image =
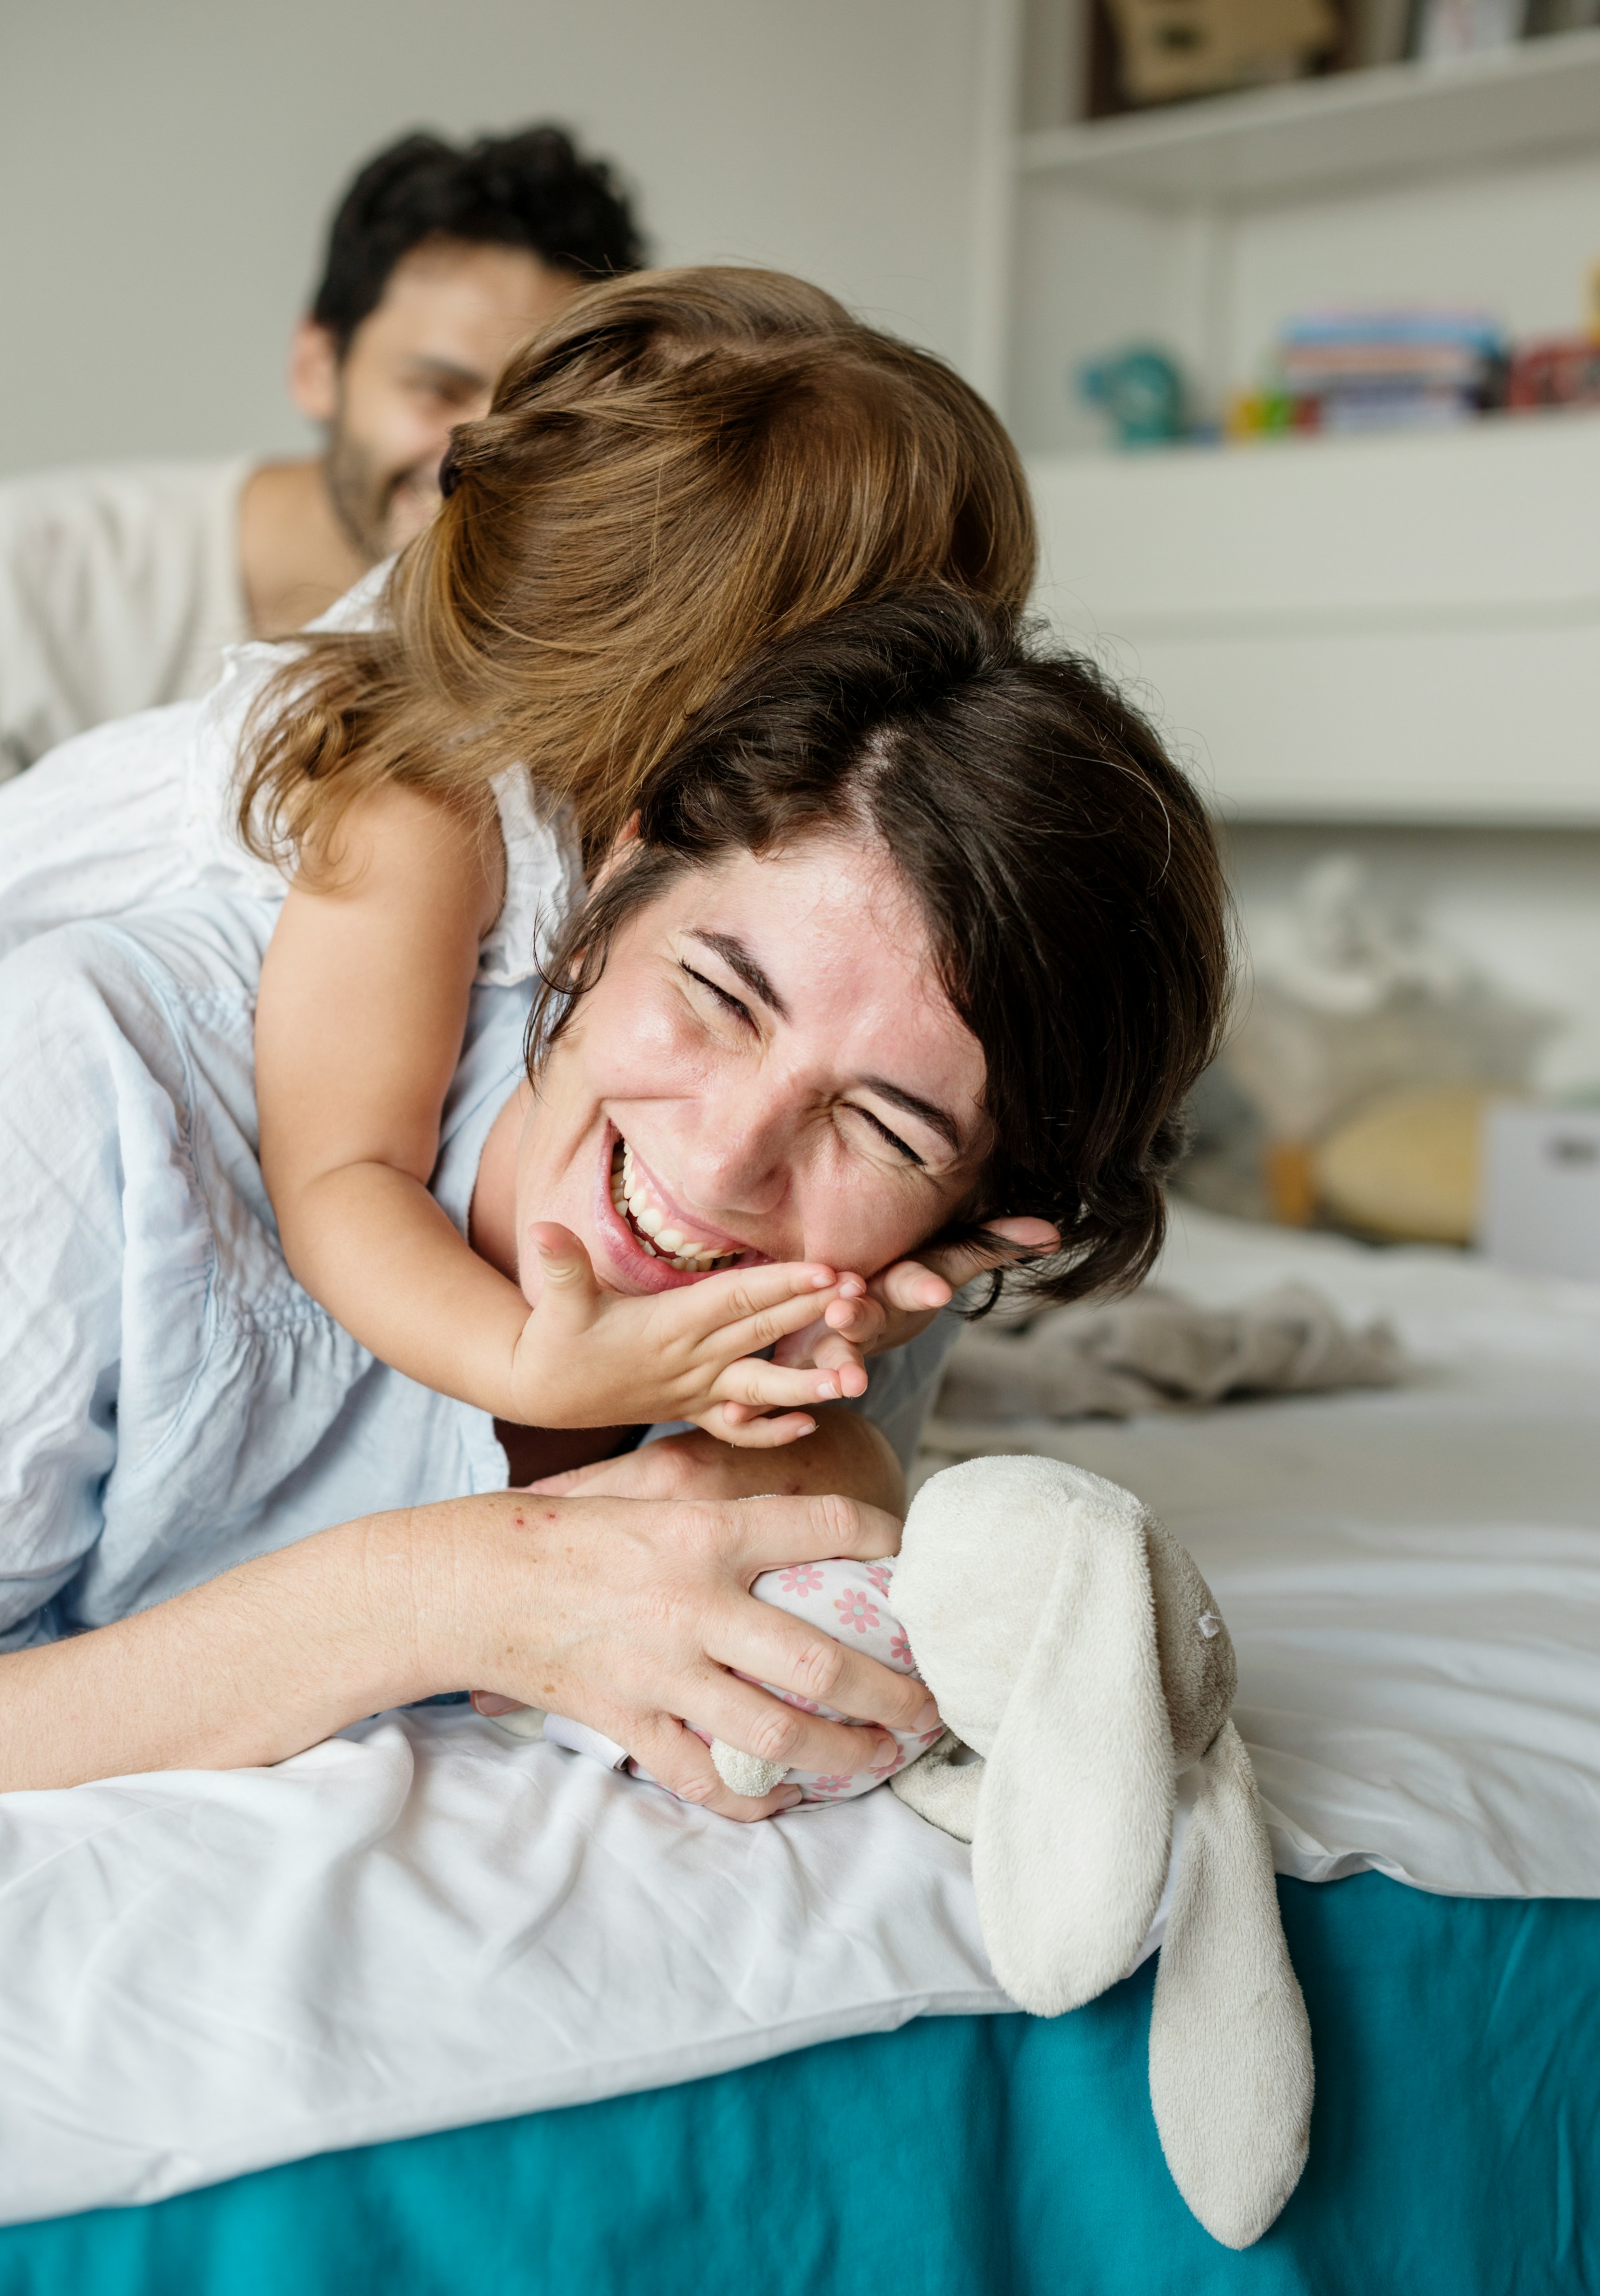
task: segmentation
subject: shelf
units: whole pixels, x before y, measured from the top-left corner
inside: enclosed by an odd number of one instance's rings
[[[1452,433],[1335,440],[1288,440],[1245,449],[1030,459],[1044,560],[1036,603],[1070,642],[1087,645],[1124,680],[1197,765],[1225,813],[1253,820],[1343,819],[1553,825],[1600,824],[1600,565],[1590,505],[1600,497],[1600,414],[1508,419]]]
[[[1600,145],[1600,29],[1552,37],[1448,62],[1405,63],[1192,102],[1168,109],[1020,135],[1014,147],[1021,176],[1161,208],[1195,201],[1218,207],[1245,207],[1300,193],[1360,186]]]

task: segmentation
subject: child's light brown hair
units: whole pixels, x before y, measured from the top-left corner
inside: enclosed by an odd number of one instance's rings
[[[389,578],[385,629],[315,636],[269,685],[250,725],[239,817],[247,842],[280,854],[324,840],[350,799],[388,778],[460,804],[481,805],[489,778],[520,761],[545,799],[570,803],[590,852],[608,843],[682,727],[747,656],[841,606],[930,581],[1015,611],[1031,587],[1036,547],[1025,484],[1015,450],[993,412],[943,363],[860,323],[830,296],[787,275],[704,266],[614,279],[589,288],[510,359],[486,417],[457,429],[441,475],[447,499]]]

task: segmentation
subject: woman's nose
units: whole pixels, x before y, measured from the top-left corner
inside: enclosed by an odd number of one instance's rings
[[[775,1210],[788,1190],[788,1160],[783,1151],[786,1128],[774,1120],[774,1112],[762,1107],[738,1111],[707,1110],[694,1138],[686,1144],[681,1184],[691,1208],[715,1218],[763,1217]]]

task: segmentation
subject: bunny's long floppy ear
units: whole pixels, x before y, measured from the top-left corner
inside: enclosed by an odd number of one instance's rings
[[[1143,1510],[1119,1491],[1115,1508],[1096,1493],[1075,1497],[1054,1577],[985,1767],[974,1843],[974,1879],[981,1923],[997,1977],[1021,2007],[1053,2016],[1095,1997],[1131,1968],[1151,1927],[1168,1870],[1174,1799],[1172,1742],[1157,1661],[1155,1627],[1145,1557]]]
[[[983,1931],[996,1976],[1022,2007],[1049,2016],[1081,2005],[1127,1973],[1146,1938],[1167,1874],[1176,1771],[1193,1770],[1197,1793],[1185,1835],[1156,1980],[1150,2039],[1150,2088],[1158,2131],[1174,2181],[1198,2220],[1224,2245],[1247,2247],[1272,2224],[1298,2180],[1306,2157],[1313,2079],[1308,2021],[1284,1940],[1269,1851],[1246,1751],[1228,1716],[1237,1677],[1231,1642],[1194,1562],[1131,1495],[1080,1469],[1039,1457],[979,1458],[932,1477],[911,1505],[894,1580],[894,1604],[949,1729],[984,1762],[918,1776],[917,1765],[894,1782],[910,1805],[974,1843],[973,1866]]]
[[[1309,2022],[1284,1939],[1269,1850],[1247,1753],[1230,1719],[1196,1767],[1198,1792],[1184,1843],[1156,1978],[1149,2043],[1150,2090],[1157,2128],[1171,2172],[1188,2206],[1215,2239],[1235,2250],[1250,2245],[1271,2226],[1295,2186],[1307,2158],[1313,2076]]]
[[[986,1758],[978,1794],[973,1867],[981,1924],[996,1977],[1022,2008],[1053,2016],[1094,1997],[1129,1970],[1146,1939],[1167,1876],[1174,1798],[1172,1740],[1161,1678],[1142,1505],[1127,1492],[1060,1461],[1019,1457],[979,1459],[932,1478],[911,1507],[894,1584],[895,1606],[948,1725]]]

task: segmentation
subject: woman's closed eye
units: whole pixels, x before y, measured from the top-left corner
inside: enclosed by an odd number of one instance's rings
[[[700,972],[684,960],[679,959],[681,972],[708,992],[718,1006],[738,1019],[743,1025],[754,1032],[756,1029],[756,1022],[747,1005],[709,977]]]
[[[761,1025],[750,1006],[712,977],[700,971],[681,956],[677,961],[681,973],[710,996],[719,1012],[725,1013],[753,1036],[760,1036]],[[868,1129],[873,1147],[888,1146],[902,1163],[918,1170],[927,1170],[929,1160],[870,1109],[858,1102],[844,1102],[841,1107],[860,1119]]]
[[[870,1111],[858,1103],[847,1103],[847,1106],[905,1160],[919,1169],[926,1168],[926,1160]]]

